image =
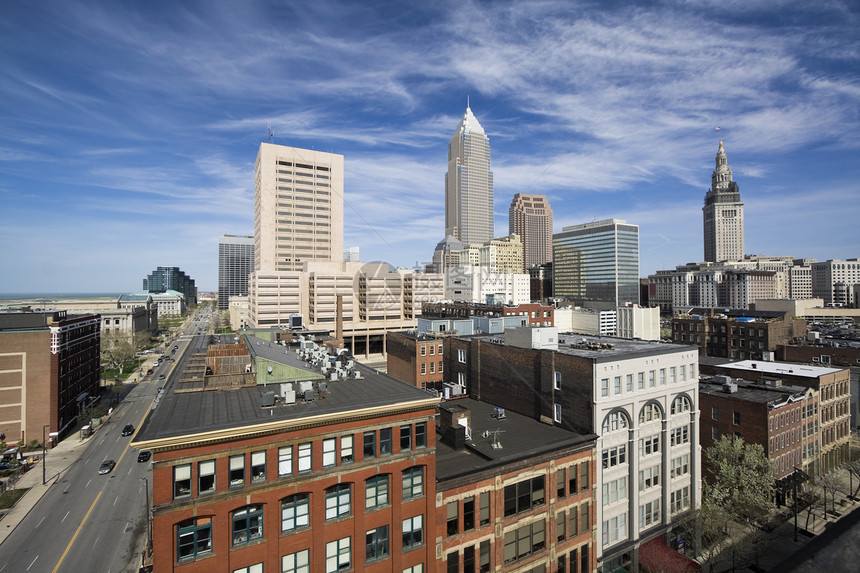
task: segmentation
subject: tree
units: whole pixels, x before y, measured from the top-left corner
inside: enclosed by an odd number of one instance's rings
[[[848,492],[850,497],[855,498],[860,490],[860,456],[857,456],[856,452],[852,449],[849,453],[849,460],[844,467],[849,474],[849,477],[852,483],[850,487],[851,491]],[[856,487],[854,487],[854,483],[856,483]]]
[[[713,479],[707,491],[713,504],[722,507],[733,520],[751,525],[757,524],[762,518],[766,518],[774,506],[772,500],[774,481],[774,462],[768,459],[761,444],[746,444],[742,438],[731,438],[723,435],[711,448],[706,449],[706,457]]]
[[[835,505],[837,492],[838,494],[842,487],[841,481],[838,476],[838,470],[835,470],[822,476],[819,480],[819,484],[823,491],[825,519],[827,515],[827,501],[829,496],[831,503],[831,508],[832,512],[836,513],[836,509]]]
[[[806,485],[805,491],[799,496],[801,500],[805,505],[804,510],[806,514],[804,529],[809,532],[810,520],[816,510],[824,508],[824,502],[823,493],[819,485],[813,482],[811,482]]]

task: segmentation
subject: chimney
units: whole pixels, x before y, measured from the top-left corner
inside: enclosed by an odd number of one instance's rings
[[[344,343],[343,338],[343,295],[336,295],[336,331],[335,336],[338,347],[342,347]]]

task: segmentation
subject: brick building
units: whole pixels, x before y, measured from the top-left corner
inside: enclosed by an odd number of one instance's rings
[[[303,370],[308,376],[292,383],[292,391],[282,388],[282,397],[272,406],[263,406],[259,384],[214,392],[177,391],[173,382],[139,430],[134,446],[153,451],[153,564],[156,571],[198,572],[205,571],[430,571],[435,560],[435,407],[439,399],[357,364],[358,377],[320,382],[318,373],[294,353],[280,354],[293,374]]]
[[[416,331],[402,331],[388,333],[387,356],[387,371],[390,376],[413,386],[424,389],[428,388],[440,390],[443,380],[443,360],[444,342],[442,337]]]
[[[719,376],[713,382],[700,385],[700,404],[702,415],[700,442],[703,449],[710,448],[721,436],[733,436],[741,438],[747,443],[761,445],[766,456],[774,462],[774,480],[782,480],[799,468],[809,475],[817,474],[817,459],[820,448],[818,416],[819,412],[818,393],[815,389],[796,386],[783,386],[779,380],[770,380],[768,384],[751,383]],[[705,473],[709,469],[705,460]]]
[[[798,386],[815,390],[818,394],[818,407],[811,417],[802,418],[805,424],[813,423],[818,430],[819,445],[815,449],[818,456],[817,465],[812,467],[810,472],[819,475],[827,473],[840,466],[848,460],[850,445],[850,370],[778,362],[768,362],[747,360],[714,366],[702,366],[702,372],[742,379],[766,385],[780,383],[786,385]]]
[[[5,441],[27,443],[33,440],[43,441],[43,429],[62,437],[74,429],[82,409],[98,396],[100,373],[100,316],[96,314],[69,315],[64,309],[60,311],[0,313],[0,387],[3,391],[0,412],[0,432],[5,433]]]
[[[471,399],[457,399],[440,405],[440,423],[437,443],[437,519],[436,530],[442,543],[437,542],[437,571],[450,573],[486,571],[554,571],[576,573],[592,572],[596,566],[594,546],[595,536],[596,487],[594,461],[595,435],[572,432],[511,412],[501,413],[489,404]]]
[[[672,339],[674,343],[696,345],[701,356],[726,357],[734,360],[743,359],[755,359],[760,360],[776,351],[777,347],[806,334],[806,322],[781,312],[727,309],[715,314],[714,309],[694,308],[684,313],[672,317]]]
[[[526,303],[515,305],[499,305],[465,302],[441,302],[437,303],[423,303],[421,313],[422,318],[439,319],[447,318],[460,319],[466,319],[476,316],[523,316],[528,318],[528,324],[532,326],[553,326],[555,306],[538,303]]]
[[[595,509],[596,539],[594,551],[600,571],[637,571],[640,563],[639,546],[665,534],[671,546],[678,547],[674,527],[700,504],[700,467],[698,389],[698,353],[688,346],[655,343],[603,337],[559,336],[554,328],[519,328],[515,337],[509,329],[503,334],[449,338],[445,353],[445,379],[468,388],[469,396],[563,429],[598,435],[596,447],[602,463],[596,465],[594,478],[599,487]]]

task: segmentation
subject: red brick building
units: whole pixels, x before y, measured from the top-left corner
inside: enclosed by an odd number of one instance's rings
[[[546,424],[512,412],[501,413],[491,405],[471,399],[457,399],[440,405],[440,434],[437,440],[437,529],[436,572],[533,571],[585,573],[596,569],[595,537],[595,434],[582,435]]]
[[[414,331],[388,332],[387,349],[387,373],[393,377],[416,387],[424,389],[428,388],[440,390],[444,377],[444,338]]]
[[[0,412],[0,432],[4,433],[6,442],[42,441],[44,425],[49,433],[57,433],[62,437],[73,429],[83,408],[98,396],[100,373],[100,316],[96,314],[69,315],[65,310],[44,312],[0,313],[0,387],[3,391]]]
[[[306,400],[287,393],[272,406],[262,406],[259,386],[212,392],[176,392],[170,386],[141,428],[134,446],[153,451],[153,570],[185,572],[240,571],[430,571],[435,563],[435,441],[434,420],[437,398],[358,364],[359,377],[322,382],[293,352],[282,355],[292,372],[308,369],[307,393],[294,381],[293,390]]]
[[[440,302],[438,303],[423,303],[422,308],[422,317],[431,319],[438,318],[466,319],[476,316],[486,316],[490,315],[503,316],[524,316],[528,318],[528,326],[554,326],[554,314],[555,306],[538,303],[528,303],[516,305],[498,305],[464,302]]]

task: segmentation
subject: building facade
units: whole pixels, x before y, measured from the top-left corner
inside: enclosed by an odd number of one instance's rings
[[[744,255],[744,218],[743,209],[744,205],[741,201],[738,185],[733,181],[732,170],[728,167],[727,160],[722,141],[721,140],[715,160],[716,166],[712,174],[712,183],[705,197],[703,209],[704,245],[704,261],[715,262],[730,260],[740,260]]]
[[[218,260],[219,264],[218,287],[218,299],[217,308],[226,310],[229,306],[229,297],[234,296],[248,296],[248,275],[254,271],[254,246],[255,240],[253,236],[245,236],[225,235],[219,239],[219,249]]]
[[[620,219],[610,219],[567,227],[553,235],[553,296],[571,301],[577,304],[590,307],[613,309],[628,302],[639,303],[639,226],[630,224]]]
[[[488,268],[479,266],[462,266],[447,269],[445,273],[445,289],[444,299],[451,301],[460,301],[476,303],[483,303],[488,302],[488,298],[507,304],[519,305],[530,301],[530,279],[528,275],[519,273],[493,273]]]
[[[858,302],[854,297],[855,287],[860,284],[860,259],[855,258],[843,260],[832,260],[812,263],[812,296],[823,299],[825,305],[832,306],[854,307],[858,306]]]
[[[177,267],[158,267],[149,275],[143,279],[143,290],[155,293],[160,293],[170,291],[177,291],[183,295],[186,304],[196,304],[197,300],[197,291],[194,280]]]
[[[473,114],[468,106],[450,141],[448,151],[448,165],[445,182],[445,236],[452,236],[467,245],[480,245],[494,238],[494,202],[493,179],[490,162],[490,144],[483,128]]]
[[[100,314],[71,315],[62,310],[44,312],[0,313],[0,396],[2,400],[0,411],[0,429],[8,443],[42,441],[44,425],[49,433],[63,437],[73,430],[83,409],[99,396],[100,372]]]
[[[492,273],[523,274],[523,244],[520,239],[519,235],[513,234],[511,236],[493,239],[482,245],[479,251],[480,266],[487,268]]]
[[[306,260],[341,261],[343,257],[343,156],[335,154],[265,143],[261,143],[255,165],[254,270],[267,272],[280,271],[301,271]]]
[[[521,238],[523,245],[523,268],[520,272],[528,272],[533,266],[552,262],[553,213],[545,195],[537,195],[516,193],[509,208],[509,234],[516,234]]]

